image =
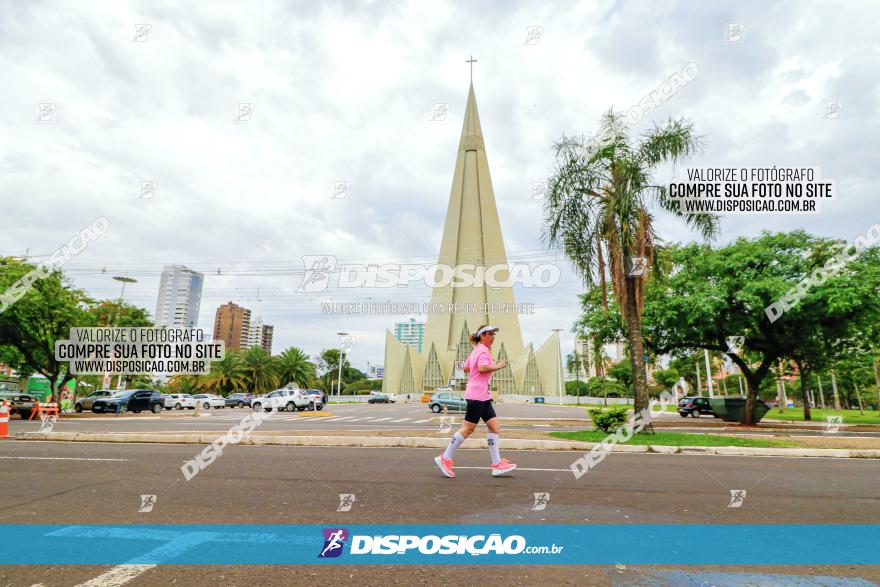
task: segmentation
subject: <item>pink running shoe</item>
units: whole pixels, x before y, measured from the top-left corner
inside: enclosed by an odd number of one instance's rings
[[[437,457],[435,457],[434,461],[437,466],[444,475],[449,478],[454,478],[455,474],[453,471],[454,462],[450,459],[446,459],[442,454]]]
[[[511,472],[517,468],[516,464],[511,463],[504,458],[502,458],[498,464],[491,465],[492,473],[493,476],[501,476],[507,474]]]

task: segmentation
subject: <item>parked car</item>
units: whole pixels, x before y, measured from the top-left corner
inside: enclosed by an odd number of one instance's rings
[[[368,401],[369,404],[386,403],[394,403],[394,399],[392,399],[389,395],[378,393],[376,393],[369,398]]]
[[[325,406],[328,400],[327,394],[320,390],[310,389],[304,391],[308,392],[312,397],[314,397],[317,403],[317,409],[320,410]]]
[[[305,390],[295,389],[280,389],[271,392],[267,395],[255,398],[251,402],[251,406],[254,411],[271,410],[287,411],[291,412],[295,409],[302,411],[308,408],[312,410],[316,399]]]
[[[35,405],[36,401],[39,401],[37,397],[25,394],[11,394],[4,398],[9,404],[9,412],[10,416],[17,413],[24,420],[29,418]]]
[[[246,406],[250,407],[252,399],[254,398],[254,394],[250,393],[233,393],[225,398],[225,403],[226,407],[236,407],[240,408]]]
[[[694,417],[698,417],[704,414],[716,416],[709,402],[709,398],[703,397],[686,397],[679,401],[678,408],[679,414],[683,417],[690,415]]]
[[[174,409],[181,410],[185,408],[190,409],[195,409],[196,401],[191,394],[167,394],[163,396],[165,410]]]
[[[77,400],[74,406],[75,413],[80,413],[84,410],[91,410],[95,401],[101,398],[108,398],[112,396],[114,392],[110,390],[97,390],[85,397]]]
[[[95,400],[92,407],[92,411],[96,413],[117,413],[122,406],[126,411],[137,413],[146,410],[152,411],[157,414],[163,410],[164,406],[164,400],[163,396],[159,391],[151,390],[131,390],[129,391],[119,392],[108,398],[102,398]]]
[[[466,411],[467,404],[463,396],[459,394],[446,392],[432,394],[431,400],[428,404],[429,409],[436,414],[442,412],[445,406],[448,410],[457,411]]]
[[[226,408],[226,403],[224,398],[210,394],[196,394],[192,396],[198,405],[205,409],[216,408]]]

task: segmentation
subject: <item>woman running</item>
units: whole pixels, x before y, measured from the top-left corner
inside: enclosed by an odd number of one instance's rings
[[[455,433],[445,452],[435,458],[435,464],[446,477],[455,478],[453,457],[456,451],[474,431],[481,418],[486,424],[488,429],[487,440],[492,462],[491,468],[493,476],[500,476],[512,472],[518,466],[501,458],[498,445],[500,426],[493,407],[490,391],[490,382],[492,373],[506,367],[505,361],[494,362],[490,350],[499,328],[483,324],[470,339],[475,346],[464,366],[464,372],[469,374],[465,395],[467,405],[465,418],[459,431]]]

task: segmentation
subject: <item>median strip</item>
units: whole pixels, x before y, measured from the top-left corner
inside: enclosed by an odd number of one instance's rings
[[[297,435],[253,435],[241,439],[240,445],[319,446],[342,447],[403,448],[443,448],[449,443],[446,437],[388,436]],[[732,456],[823,457],[838,458],[880,458],[880,450],[820,449],[771,447],[767,448],[711,446],[669,446],[620,444],[611,447],[613,452],[671,454],[702,454]],[[209,444],[216,438],[216,434],[188,433],[155,433],[27,432],[16,435],[16,440],[83,442],[183,444]],[[597,443],[574,441],[535,439],[505,439],[504,445],[507,450],[581,451],[591,450]],[[475,449],[487,449],[486,439],[473,438],[468,447]]]

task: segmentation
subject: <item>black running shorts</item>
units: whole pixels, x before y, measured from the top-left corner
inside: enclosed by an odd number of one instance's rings
[[[464,419],[468,422],[475,424],[478,424],[481,418],[485,423],[496,416],[492,400],[484,401],[466,399],[467,404],[466,413]]]

